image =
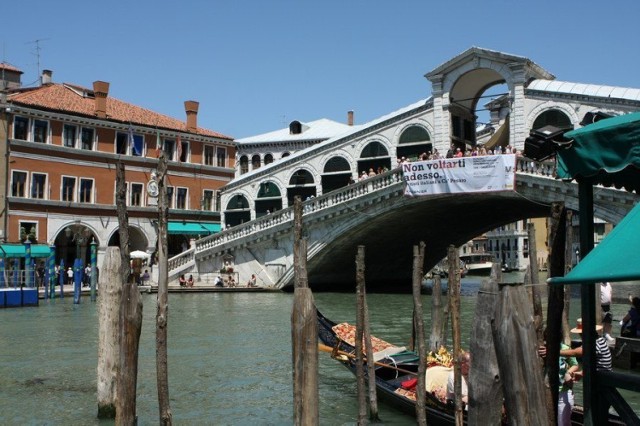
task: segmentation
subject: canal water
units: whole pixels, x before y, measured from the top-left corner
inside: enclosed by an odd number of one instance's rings
[[[174,423],[180,425],[292,425],[292,391],[290,318],[293,294],[276,293],[209,293],[169,294],[169,388]],[[74,305],[71,298],[42,301],[39,307],[0,310],[0,425],[98,425],[114,423],[96,420],[96,371],[98,328],[97,305],[85,297],[79,305]],[[351,374],[326,354],[320,352],[319,381],[320,403],[320,423],[324,425],[352,425],[357,417],[356,385]],[[142,294],[144,307],[139,359],[137,410],[139,425],[153,425],[158,423],[155,363],[155,331],[156,295]],[[408,294],[368,294],[372,334],[396,344],[407,345],[411,330],[412,296]],[[355,295],[343,293],[315,293],[317,307],[330,319],[355,323]],[[467,278],[463,281],[462,314],[463,345],[467,347],[474,314],[479,279]],[[385,425],[414,425],[416,420],[381,403],[380,416]],[[425,324],[429,331],[431,296],[424,294]],[[622,305],[619,312],[614,311],[616,319],[627,310]]]

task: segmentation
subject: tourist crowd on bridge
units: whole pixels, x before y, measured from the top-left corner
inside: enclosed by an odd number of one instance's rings
[[[403,156],[397,158],[396,167],[400,167],[402,164],[413,161],[423,161],[464,157],[468,157],[492,155],[513,154],[521,158],[523,152],[510,145],[503,147],[498,146],[494,149],[487,149],[483,146],[468,147],[464,151],[459,147],[452,143],[450,148],[444,156],[436,149],[421,154],[413,157],[411,156],[407,157]],[[388,167],[384,166],[372,167],[367,171],[362,169],[357,180],[361,181],[389,171]],[[350,183],[356,183],[352,177]]]

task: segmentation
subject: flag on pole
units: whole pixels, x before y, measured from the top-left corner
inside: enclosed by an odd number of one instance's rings
[[[180,135],[178,135],[177,138],[177,161],[181,161],[182,151],[182,145]]]
[[[160,157],[161,141],[159,132],[157,129],[156,147],[156,157],[158,158]]]

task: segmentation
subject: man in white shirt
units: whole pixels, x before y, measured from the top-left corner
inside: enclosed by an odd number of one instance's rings
[[[612,285],[608,282],[600,282],[600,296],[602,313],[602,317],[603,335],[608,343],[612,343],[616,340],[611,336],[612,324],[612,314],[610,310],[611,303],[612,299]]]

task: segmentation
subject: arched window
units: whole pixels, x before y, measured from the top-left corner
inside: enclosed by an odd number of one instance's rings
[[[282,158],[288,157],[290,154],[289,152],[284,152],[281,157]]]
[[[360,158],[358,161],[359,176],[363,172],[370,172],[372,171],[376,173],[386,171],[391,169],[391,160],[387,149],[382,143],[375,141],[365,146],[361,153]]]
[[[248,209],[249,207],[249,203],[247,199],[242,195],[234,195],[229,201],[227,205],[227,210],[235,210]]]
[[[260,168],[261,162],[260,156],[256,154],[256,155],[253,156],[251,161],[252,163],[252,170],[254,170]]]
[[[424,153],[429,154],[432,150],[429,133],[423,127],[416,125],[412,125],[403,131],[399,139],[397,150],[397,157],[404,157],[411,160],[415,160],[419,159],[420,155]]]
[[[324,169],[324,173],[332,173],[339,172],[350,171],[350,166],[348,161],[342,157],[336,156],[338,157],[332,157],[325,165]]]
[[[260,184],[256,200],[255,201],[255,213],[257,218],[282,209],[283,200],[282,199],[280,190],[276,184],[272,182],[264,182]]]
[[[430,137],[426,129],[422,128],[421,126],[413,125],[404,130],[401,135],[399,140],[399,144],[405,144],[424,143],[430,141]]]
[[[257,198],[280,197],[281,195],[280,191],[278,187],[275,183],[271,182],[264,182],[260,184],[258,192]]]
[[[386,157],[389,155],[387,149],[379,142],[371,142],[363,149],[361,153],[360,158],[364,159],[365,158],[373,158]]]
[[[248,164],[249,164],[247,156],[244,155],[240,157],[240,174],[244,174],[248,173],[249,169]]]
[[[336,156],[329,159],[325,165],[321,179],[322,189],[324,194],[336,189],[344,187],[353,182],[354,182],[350,164],[344,157]]]
[[[313,177],[309,171],[301,169],[294,172],[289,182],[289,185],[311,185],[315,183]]]
[[[570,119],[564,112],[557,110],[549,110],[540,114],[535,120],[533,124],[532,129],[539,129],[548,125],[556,127],[560,129],[574,129]]]
[[[274,159],[272,154],[266,154],[264,158],[264,164],[267,165],[273,163]]]

